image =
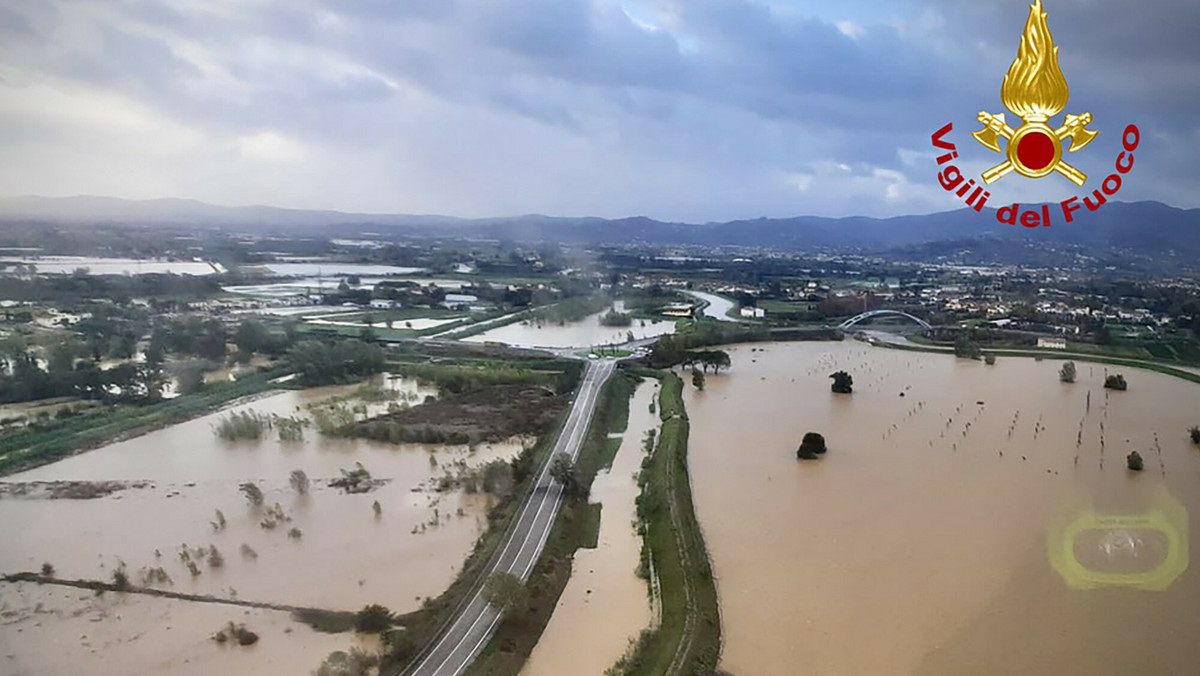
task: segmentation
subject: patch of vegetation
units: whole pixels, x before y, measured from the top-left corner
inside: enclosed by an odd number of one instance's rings
[[[583,518],[580,547],[587,549],[595,549],[598,545],[602,514],[602,503],[589,503],[586,507]]]
[[[831,385],[831,389],[832,393],[849,394],[853,393],[853,380],[851,375],[845,371],[838,371],[828,376],[834,381]]]
[[[1127,456],[1127,465],[1130,470],[1141,471],[1144,469],[1144,462],[1142,457],[1136,450],[1130,452]]]
[[[997,359],[995,354],[989,352],[984,355],[985,364],[989,365],[995,365]]]
[[[318,669],[314,672],[315,676],[370,676],[375,673],[374,669],[380,662],[380,656],[357,647],[353,647],[348,651],[335,651],[329,654]]]
[[[245,482],[239,485],[239,489],[250,504],[254,506],[259,506],[263,504],[264,499],[264,495],[261,489],[253,482]]]
[[[221,439],[226,441],[247,440],[257,440],[261,439],[265,431],[271,427],[271,420],[269,415],[260,414],[252,410],[233,412],[221,417],[214,429],[215,434]]]
[[[243,624],[237,624],[230,622],[227,626],[219,631],[213,636],[213,640],[221,644],[229,642],[235,642],[240,646],[249,646],[255,644],[259,640],[259,636],[254,632],[250,630]]]
[[[1188,429],[1188,431],[1191,442],[1195,445],[1200,446],[1200,426],[1193,426]]]
[[[374,488],[375,484],[370,473],[360,462],[356,462],[355,468],[351,470],[341,469],[341,476],[328,482],[331,487],[338,488],[348,494],[368,492]]]
[[[1104,387],[1107,389],[1111,389],[1121,391],[1125,391],[1127,388],[1127,383],[1123,375],[1119,374],[1115,374],[1107,376],[1104,383]]]
[[[307,340],[296,344],[289,350],[287,359],[297,374],[296,381],[299,385],[310,386],[350,382],[382,371],[385,364],[384,352],[380,346],[357,340],[338,340],[329,342]]]
[[[1075,383],[1077,376],[1077,371],[1075,363],[1072,361],[1066,361],[1061,367],[1059,373],[1060,381],[1066,383]]]
[[[660,391],[661,433],[656,450],[645,458],[639,477],[642,492],[638,499],[638,519],[644,538],[643,558],[651,560],[658,578],[661,618],[658,628],[644,633],[633,648],[613,669],[613,674],[647,676],[667,673],[710,674],[715,669],[720,651],[720,620],[714,580],[703,538],[693,507],[687,469],[687,444],[689,424],[683,412],[680,380],[675,374],[666,374]]]
[[[964,358],[977,360],[982,357],[982,350],[979,344],[965,333],[961,333],[955,338],[954,349],[954,353],[957,358]]]
[[[814,432],[807,432],[803,437],[802,442],[797,451],[797,457],[800,459],[816,459],[819,455],[824,454],[827,450],[825,439],[822,434]]]
[[[368,604],[355,615],[355,631],[362,633],[380,633],[388,630],[393,625],[393,618],[389,609],[379,604]]]
[[[632,315],[628,313],[619,312],[614,309],[611,309],[600,317],[600,324],[607,327],[628,327],[632,325]]]

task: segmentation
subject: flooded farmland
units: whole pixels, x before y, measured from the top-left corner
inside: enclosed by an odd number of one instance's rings
[[[644,454],[642,443],[646,431],[658,428],[658,416],[648,410],[658,393],[658,381],[648,380],[639,385],[630,403],[629,423],[611,470],[598,474],[593,483],[590,500],[602,504],[601,521],[597,549],[581,549],[575,553],[571,577],[558,602],[550,621],[521,672],[523,676],[554,676],[564,674],[580,676],[600,676],[624,654],[627,646],[652,621],[646,581],[636,577],[641,541],[633,526],[636,515],[635,500],[639,492],[635,477]]]
[[[1058,382],[1059,361],[1002,357],[994,366],[944,355],[887,350],[851,342],[736,345],[731,372],[708,378],[705,392],[687,388],[687,410],[692,423],[689,450],[696,507],[714,563],[723,617],[723,668],[732,674],[1001,674],[1192,673],[1200,657],[1193,635],[1200,624],[1200,583],[1188,563],[1200,501],[1200,451],[1190,444],[1185,430],[1200,421],[1200,386],[1157,373],[1121,367],[1130,387],[1125,393],[1102,389],[1106,366],[1079,362],[1076,384]],[[831,450],[819,461],[797,461],[799,439],[808,431],[823,432]],[[829,373],[845,369],[855,378],[853,395],[831,395]],[[1125,467],[1125,454],[1136,449],[1145,458],[1145,472],[1133,473]]]
[[[510,345],[552,348],[586,347],[626,343],[630,332],[635,340],[672,333],[675,329],[674,321],[655,321],[634,319],[631,325],[626,327],[612,327],[601,324],[600,319],[604,311],[589,316],[579,321],[560,324],[549,322],[540,323],[524,321],[490,329],[482,333],[462,339],[466,342],[502,342]],[[618,311],[623,311],[623,305],[619,300],[615,305]]]
[[[134,585],[160,567],[170,579],[153,585],[176,592],[353,611],[375,602],[401,613],[417,609],[425,597],[437,595],[450,583],[484,526],[488,497],[454,490],[438,493],[433,486],[443,474],[518,454],[523,440],[468,446],[386,445],[365,440],[324,438],[310,428],[301,442],[280,442],[272,435],[260,441],[222,442],[212,432],[224,411],[125,441],[4,479],[28,487],[45,486],[34,482],[135,482],[139,485],[91,499],[52,499],[42,491],[0,497],[0,528],[8,544],[0,550],[0,572],[35,571],[51,563],[58,578],[111,580],[115,570],[123,567]],[[116,626],[80,632],[108,638],[85,641],[117,664],[137,665],[142,671],[117,670],[111,673],[184,673],[180,659],[207,665],[194,673],[223,673],[221,649],[208,638],[231,619],[267,632],[254,650],[257,657],[240,661],[236,673],[279,673],[280,659],[300,660],[295,651],[267,646],[273,634],[287,634],[289,644],[312,633],[303,625],[287,622],[285,612],[261,611],[222,606],[194,610],[188,603],[129,595],[111,608],[93,609],[86,595],[28,585],[0,584],[0,605],[7,619],[0,623],[0,657],[10,653],[26,673],[73,673],[81,666],[48,649],[78,617],[120,617]],[[308,404],[353,393],[354,385],[277,393],[233,408],[287,416],[303,414]],[[368,493],[346,494],[327,483],[358,463],[367,468],[379,485]],[[307,673],[332,649],[349,647],[352,636],[320,636],[299,654],[317,653],[296,672]],[[238,488],[243,481],[255,481],[264,495],[263,506],[251,506]],[[289,485],[290,471],[304,471],[313,484],[303,496]],[[419,400],[435,391],[394,378],[393,385]],[[176,639],[159,636],[167,623],[184,635]]]

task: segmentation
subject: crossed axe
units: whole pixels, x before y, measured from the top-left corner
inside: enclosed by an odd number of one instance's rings
[[[1061,127],[1051,132],[1060,143],[1068,137],[1072,139],[1067,152],[1074,152],[1084,147],[1094,139],[1099,132],[1085,128],[1093,119],[1091,112],[1086,112],[1081,115],[1067,114]],[[995,115],[982,110],[977,117],[978,121],[984,124],[984,128],[972,134],[981,144],[996,152],[1002,152],[997,137],[1001,137],[1010,141],[1017,132],[1006,123],[1004,112]],[[1016,169],[1011,160],[1007,160],[984,172],[982,178],[986,184],[990,184]],[[1053,168],[1081,187],[1086,181],[1086,175],[1068,163],[1060,159]]]

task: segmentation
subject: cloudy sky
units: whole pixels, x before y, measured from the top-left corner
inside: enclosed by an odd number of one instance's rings
[[[1029,10],[1026,0],[864,0],[856,3],[783,0],[5,0],[0,6],[0,196],[95,194],[130,198],[185,197],[217,203],[476,216],[523,214],[628,216],[697,221],[766,216],[925,213],[961,205],[936,185],[930,133],[951,120],[965,170],[976,176],[1001,158],[970,139],[978,110],[1003,111],[998,92]],[[1119,200],[1154,199],[1185,207],[1200,206],[1200,3],[1176,1],[1045,0],[1071,94],[1067,112],[1092,111],[1099,137],[1069,160],[1090,175],[1089,191],[1110,172],[1125,124],[1137,122],[1143,137]],[[993,201],[1057,200],[1082,191],[1058,175],[1036,181],[1013,175],[992,187]]]

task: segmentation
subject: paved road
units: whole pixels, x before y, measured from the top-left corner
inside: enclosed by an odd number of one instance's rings
[[[476,590],[468,603],[459,610],[457,615],[406,673],[412,676],[456,676],[463,672],[490,637],[499,619],[499,614],[486,603],[480,590]],[[528,577],[542,551],[560,504],[561,488],[549,475],[549,457],[541,469],[534,489],[487,571],[510,572],[524,580]],[[564,426],[550,456],[563,452],[575,459],[585,436],[602,386],[615,369],[616,360],[591,360],[587,364],[581,385]]]

